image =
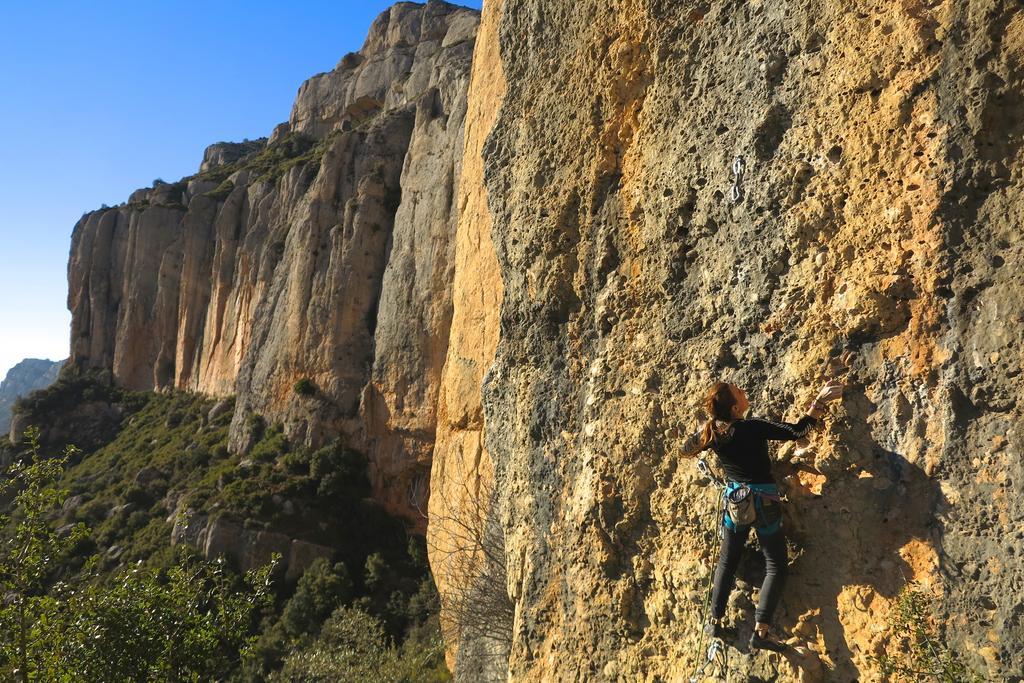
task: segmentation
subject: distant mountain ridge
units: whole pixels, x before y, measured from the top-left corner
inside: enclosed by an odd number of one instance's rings
[[[0,433],[6,433],[9,428],[13,405],[17,399],[34,391],[48,387],[56,380],[66,360],[54,361],[30,358],[21,361],[10,369],[5,378],[0,384]]]

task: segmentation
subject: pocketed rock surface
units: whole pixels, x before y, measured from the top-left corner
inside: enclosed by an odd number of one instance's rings
[[[712,492],[665,431],[698,427],[700,397],[715,379],[745,387],[756,415],[794,421],[822,384],[825,362],[847,348],[854,353],[847,393],[806,448],[780,446],[776,474],[787,490],[785,528],[791,539],[791,574],[776,622],[799,637],[800,651],[787,657],[751,653],[746,648],[762,566],[752,554],[727,617],[740,626],[729,668],[754,680],[875,680],[873,657],[902,647],[886,625],[893,599],[910,579],[939,600],[938,622],[950,647],[991,680],[1020,680],[1024,639],[1021,476],[1021,351],[1016,341],[1024,331],[1021,223],[1022,58],[1024,11],[1012,2],[815,3],[506,0],[500,19],[500,46],[508,89],[484,154],[495,247],[505,287],[497,358],[484,389],[486,445],[495,462],[509,562],[508,584],[517,605],[509,672],[514,680],[685,680],[696,666],[704,589],[716,549]],[[730,201],[735,155],[744,157],[739,202]]]

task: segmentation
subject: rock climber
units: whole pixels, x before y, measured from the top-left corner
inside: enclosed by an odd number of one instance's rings
[[[683,455],[693,458],[706,449],[713,450],[726,476],[724,524],[721,549],[714,577],[711,601],[712,611],[704,628],[709,637],[720,638],[726,633],[721,623],[730,593],[735,583],[735,574],[751,525],[755,528],[766,563],[766,573],[755,614],[756,624],[750,639],[751,648],[780,651],[787,646],[771,634],[771,622],[786,579],[788,562],[785,536],[781,527],[782,513],[779,490],[773,478],[767,441],[789,441],[801,439],[812,429],[820,425],[825,404],[841,397],[845,384],[829,380],[819,392],[805,414],[795,423],[777,422],[755,417],[745,417],[750,405],[745,392],[734,384],[717,381],[703,399],[708,419],[704,425],[687,439],[683,446]]]

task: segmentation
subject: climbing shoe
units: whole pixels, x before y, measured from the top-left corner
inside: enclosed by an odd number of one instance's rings
[[[775,652],[780,652],[789,648],[786,644],[773,638],[770,631],[763,637],[755,630],[751,636],[749,643],[750,647],[754,649],[758,649],[767,650]]]
[[[720,619],[709,618],[704,626],[704,633],[710,638],[715,638],[722,639],[730,636],[735,635],[735,629],[726,627],[722,624]]]

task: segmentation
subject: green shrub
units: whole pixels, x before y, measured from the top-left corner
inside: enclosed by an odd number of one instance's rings
[[[96,499],[87,502],[81,505],[74,513],[75,518],[80,521],[90,524],[94,524],[99,522],[106,517],[107,512],[109,509],[109,504],[103,500]]]
[[[314,382],[308,378],[302,378],[297,380],[293,386],[294,391],[301,396],[312,396],[317,393],[317,388]]]
[[[251,450],[249,455],[254,461],[261,462],[270,462],[274,461],[289,451],[289,442],[283,432],[283,428],[280,424],[275,424],[265,431],[262,438]]]
[[[244,586],[221,564],[198,562],[185,556],[165,573],[137,566],[108,576],[101,571],[105,561],[93,557],[71,580],[52,583],[51,576],[74,563],[90,531],[81,523],[66,531],[53,531],[48,520],[57,516],[69,492],[56,484],[73,450],[69,447],[60,458],[41,457],[37,430],[30,430],[28,456],[12,465],[0,480],[0,496],[13,496],[13,519],[0,515],[0,528],[8,532],[0,541],[0,634],[0,677],[4,680],[37,681],[106,680],[223,680],[236,668],[238,659],[248,647],[253,615],[270,604],[269,566],[249,575]]]
[[[46,599],[45,623],[29,665],[37,680],[224,680],[247,649],[252,616],[269,602],[268,568],[249,575],[244,585],[231,575],[223,565],[182,558],[165,573],[139,567],[120,571],[106,579],[99,578],[97,563],[88,566],[86,574],[95,580],[57,585]]]
[[[339,498],[343,497],[360,498],[369,494],[370,486],[367,474],[367,460],[363,454],[348,448],[338,439],[331,444],[317,450],[310,457],[310,477],[317,482],[317,494],[329,498]]]
[[[169,546],[174,520],[166,521],[172,507],[189,510],[198,515],[223,514],[249,525],[335,548],[333,564],[321,561],[297,585],[280,585],[275,610],[266,612],[263,622],[249,631],[259,639],[232,671],[231,679],[264,680],[289,654],[312,646],[325,619],[340,606],[358,605],[382,627],[393,658],[400,661],[407,650],[421,653],[432,636],[428,622],[436,619],[436,594],[426,566],[423,539],[408,537],[405,526],[372,500],[365,456],[338,441],[316,450],[289,445],[280,424],[267,425],[259,415],[246,416],[262,436],[247,456],[230,455],[226,446],[233,413],[230,409],[210,422],[203,419],[217,401],[181,391],[162,394],[125,392],[93,380],[71,377],[60,391],[45,396],[36,407],[48,402],[44,424],[55,424],[86,395],[98,400],[116,396],[120,405],[132,406],[122,423],[94,449],[72,459],[61,483],[87,501],[52,523],[67,530],[68,521],[87,521],[95,530],[67,549],[51,577],[76,586],[80,580],[103,582],[123,579],[122,568],[141,562],[140,570],[166,579],[166,572],[178,565],[185,546]],[[109,510],[127,502],[135,506],[108,517]],[[143,468],[154,468],[160,475],[138,478]],[[100,558],[87,567],[84,561],[96,552]],[[245,467],[239,467],[239,459],[252,459]],[[167,680],[153,673],[149,680]]]
[[[124,502],[133,505],[147,507],[152,503],[152,498],[145,488],[137,484],[133,484],[125,490],[123,497]]]
[[[348,603],[353,597],[353,582],[345,565],[340,563],[332,564],[324,558],[317,558],[307,569],[299,580],[295,593],[285,606],[281,620],[284,629],[290,636],[299,636],[315,632],[330,614],[340,606]]]
[[[933,600],[914,582],[905,586],[894,602],[889,624],[890,631],[898,638],[895,654],[886,653],[881,656],[871,656],[884,676],[897,676],[901,680],[936,680],[945,683],[981,683],[984,679],[970,670],[956,651],[951,650],[939,633],[933,614]]]
[[[281,682],[324,683],[391,683],[398,681],[421,683],[451,680],[443,663],[443,647],[438,633],[426,640],[407,640],[403,648],[395,648],[380,621],[358,609],[343,607],[335,611],[323,626],[319,638],[310,645],[297,650],[286,658],[283,669],[270,680]]]
[[[387,579],[389,578],[390,570],[386,562],[380,553],[374,553],[367,557],[364,569],[364,581],[367,587],[372,591],[378,590],[387,583]]]
[[[206,193],[206,196],[218,200],[224,200],[234,189],[234,184],[230,179],[226,178],[213,190]]]
[[[13,412],[35,414],[56,413],[64,410],[68,410],[86,402],[96,401],[117,402],[125,398],[125,392],[113,386],[105,375],[99,371],[79,372],[69,369],[61,374],[57,380],[47,388],[33,392],[16,400]]]
[[[281,459],[281,464],[288,473],[295,475],[308,475],[310,471],[311,457],[311,453],[306,448],[299,448],[284,455]]]
[[[244,519],[267,519],[272,517],[276,511],[272,493],[258,477],[247,477],[232,480],[224,486],[216,501],[234,516]]]

